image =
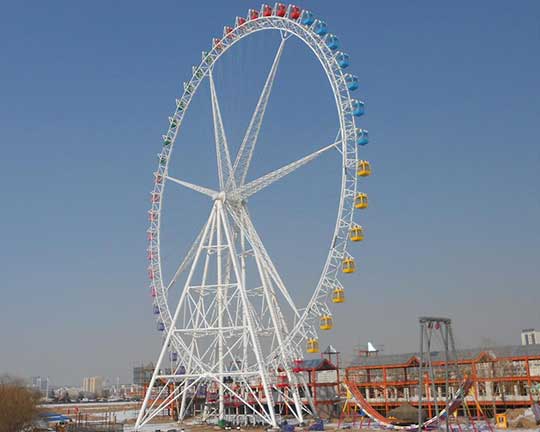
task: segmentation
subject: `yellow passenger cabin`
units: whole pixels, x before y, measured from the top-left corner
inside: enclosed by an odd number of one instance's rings
[[[361,177],[366,177],[370,175],[371,175],[371,167],[369,162],[365,160],[361,160],[358,162],[357,169],[357,175]]]
[[[314,338],[310,338],[307,342],[307,352],[310,353],[318,353],[319,351],[319,344],[318,340]]]
[[[368,208],[368,198],[367,194],[363,193],[358,193],[355,199],[355,208],[360,209],[364,209]]]
[[[323,330],[331,330],[333,327],[333,320],[332,316],[326,314],[326,315],[321,316],[320,321],[320,329]]]
[[[353,258],[349,257],[342,260],[342,269],[343,273],[354,273],[355,271],[355,262]]]
[[[362,241],[364,238],[364,231],[362,227],[358,225],[355,225],[351,228],[350,233],[350,237],[351,241],[355,242]]]
[[[343,288],[335,288],[332,294],[332,302],[335,303],[341,303],[345,302],[345,292]]]

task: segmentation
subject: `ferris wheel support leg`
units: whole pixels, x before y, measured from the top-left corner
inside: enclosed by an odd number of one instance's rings
[[[183,293],[179,301],[169,328],[154,370],[142,405],[136,420],[135,429],[137,432],[144,423],[144,417],[146,413],[147,406],[161,366],[166,352],[167,352],[169,343],[176,328],[176,324],[188,287],[191,282],[196,266],[200,257],[204,242],[207,236],[211,222],[215,218],[216,208],[214,205],[204,231],[202,238],[199,244],[186,281]]]
[[[303,422],[303,415],[298,393],[295,376],[293,375],[290,367],[291,363],[290,353],[294,351],[285,346],[282,331],[287,331],[286,326],[282,317],[278,317],[279,314],[276,309],[275,300],[275,294],[271,288],[268,274],[259,254],[258,249],[254,249],[254,255],[261,280],[264,294],[275,330],[275,335],[278,341],[281,355],[282,367],[285,371],[290,387],[292,393],[296,411],[295,416],[299,422]]]
[[[277,427],[273,397],[266,365],[262,353],[259,341],[257,337],[253,321],[251,316],[252,312],[249,303],[246,288],[243,284],[241,278],[240,266],[236,254],[231,231],[227,217],[223,208],[223,204],[220,200],[216,200],[216,205],[218,221],[218,226],[222,223],[226,241],[229,247],[230,254],[236,280],[239,281],[239,291],[250,337],[258,368],[259,374],[266,399],[268,412],[272,427]]]
[[[179,420],[184,420],[186,410],[187,396],[187,390],[183,392],[180,405],[180,409],[178,417]],[[186,373],[190,373],[191,369],[191,356],[188,361],[188,365],[186,368]],[[182,384],[185,390],[188,384],[188,380],[184,379]]]
[[[187,391],[183,392],[181,402],[179,416],[179,420],[182,421],[184,420],[186,413],[187,395]],[[207,281],[210,257],[211,256],[207,253],[205,258],[202,281],[202,286],[205,286]],[[215,228],[216,220],[215,213],[214,216],[209,223],[211,222],[210,233],[207,237],[208,237],[207,247],[210,248],[212,241],[213,235]],[[186,374],[190,374],[192,371],[192,358],[190,355],[186,369]],[[200,315],[197,315],[196,318],[195,326],[198,326],[200,318]],[[185,378],[183,384],[186,389],[188,385],[188,380]],[[199,308],[203,300],[204,296],[199,297]],[[195,340],[194,342],[193,340],[190,348],[193,352]],[[199,238],[202,237],[203,230],[199,236]],[[202,238],[201,241],[205,241]]]
[[[217,227],[217,293],[216,293],[218,309],[218,364],[219,364],[218,368],[221,382],[219,386],[219,420],[223,420],[225,412],[224,401],[224,389],[223,385],[224,375],[224,353],[223,328],[224,298],[224,289],[222,275],[222,224],[218,222]],[[221,205],[218,204],[218,215],[220,212]]]
[[[299,381],[302,386],[304,390],[304,394],[305,394],[308,401],[308,403],[311,409],[311,413],[314,417],[318,417],[318,413],[315,405],[313,400],[311,396],[309,387],[303,375],[301,375],[300,374]]]
[[[241,280],[242,286],[246,287],[246,249],[245,236],[241,228],[239,228],[240,241],[241,253],[240,263],[241,267]],[[242,320],[242,324],[244,329],[242,334],[243,342],[243,348],[242,369],[244,369],[248,363],[248,347],[249,335],[247,330],[247,326],[246,317],[243,313]]]

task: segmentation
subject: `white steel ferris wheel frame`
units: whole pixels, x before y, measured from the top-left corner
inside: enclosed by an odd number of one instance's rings
[[[175,314],[170,312],[167,298],[168,290],[182,273],[190,268],[189,277],[204,247],[213,247],[217,255],[226,250],[233,256],[240,258],[228,263],[233,269],[238,290],[242,292],[243,241],[249,242],[260,272],[271,286],[279,290],[294,312],[295,319],[291,329],[281,322],[279,306],[268,300],[268,311],[272,316],[273,323],[284,330],[275,332],[282,335],[274,350],[265,358],[258,358],[259,369],[237,372],[245,378],[251,374],[262,379],[264,390],[264,402],[255,397],[260,409],[254,411],[262,421],[273,426],[278,426],[272,404],[272,389],[276,390],[268,373],[268,367],[286,371],[289,382],[297,386],[303,384],[292,372],[292,360],[302,358],[301,348],[308,339],[317,337],[316,329],[321,316],[331,315],[328,304],[333,291],[343,287],[338,277],[343,259],[348,257],[347,244],[353,223],[354,201],[357,194],[357,149],[358,133],[353,112],[353,101],[343,72],[336,59],[336,53],[327,46],[325,39],[314,32],[311,25],[307,26],[286,17],[262,16],[235,27],[207,53],[203,53],[202,63],[194,68],[191,80],[184,84],[184,91],[170,120],[170,126],[164,138],[168,145],[163,146],[152,195],[152,207],[150,211],[149,245],[150,273],[159,313],[167,335],[136,424],[137,429],[150,420],[174,400],[182,400],[180,417],[184,416],[188,389],[203,379],[213,378],[220,383],[220,418],[223,418],[223,391],[229,391],[245,404],[250,404],[245,395],[237,394],[222,381],[225,375],[232,376],[234,372],[201,373],[205,366],[201,363],[198,373],[179,372],[178,367],[166,375],[159,368],[171,346],[178,352],[185,353],[190,350],[177,335],[176,321],[181,300]],[[320,279],[306,308],[297,309],[267,253],[250,220],[245,203],[248,197],[314,159],[324,152],[335,148],[341,153],[342,167],[341,193],[335,228],[329,251]],[[248,183],[245,180],[285,41],[292,35],[300,39],[312,50],[325,72],[333,92],[339,119],[339,131],[335,142],[299,160]],[[233,45],[254,32],[276,30],[281,33],[281,43],[236,160],[231,162],[212,76],[213,65]],[[168,176],[168,166],[171,153],[185,113],[200,84],[206,77],[210,80],[220,191],[215,191]],[[162,277],[160,253],[160,228],[164,189],[166,181],[179,184],[211,197],[215,201],[210,218],[177,270],[171,282],[166,284]],[[166,396],[164,384],[152,405],[150,401],[152,388],[157,381],[177,383],[179,378],[186,380],[181,389]],[[302,422],[303,412],[310,411],[299,400],[298,391],[294,390],[291,395],[282,395],[298,420]],[[251,328],[252,347],[257,358],[257,331],[248,323],[246,328]],[[242,254],[235,251],[234,230],[237,230],[242,242]],[[239,295],[239,301],[248,309],[244,293]],[[198,362],[196,355],[191,355],[188,362]],[[219,301],[219,289],[215,291]],[[222,262],[217,269],[225,267]]]

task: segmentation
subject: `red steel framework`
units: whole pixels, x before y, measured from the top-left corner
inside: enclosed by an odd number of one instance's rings
[[[339,393],[340,382],[339,375],[339,353],[334,352],[330,353],[336,356],[336,365],[328,359],[323,357],[316,359],[298,360],[294,369],[295,374],[304,374],[309,393],[319,416],[323,417],[336,416],[339,412],[341,401]],[[192,409],[195,415],[202,413],[205,405],[211,405],[217,403],[217,389],[208,389],[195,397]],[[244,410],[240,401],[234,398],[227,397],[225,401],[227,414],[243,414]],[[174,401],[165,405],[161,414],[177,420],[178,403]],[[286,394],[290,385],[284,372],[279,372],[277,380],[277,387]],[[174,385],[170,384],[168,390],[156,401],[157,391],[149,399],[150,405],[154,402],[158,405],[164,402],[167,395],[174,392]],[[276,401],[276,411],[286,416],[290,413],[287,406],[279,397]],[[262,398],[263,390],[262,385],[258,382],[252,386],[253,392]],[[299,392],[304,403],[309,403],[304,390],[300,387]],[[143,395],[146,393],[148,386],[147,382],[143,387]],[[251,398],[247,401],[255,404],[255,400]]]
[[[472,350],[457,351],[458,359],[457,363],[462,376],[469,376],[474,382],[460,411],[462,415],[466,409],[475,416],[487,415],[492,416],[509,408],[528,407],[539,398],[530,393],[531,387],[540,383],[540,345],[512,346]],[[346,379],[357,387],[370,405],[386,416],[390,410],[406,403],[418,407],[418,373],[419,359],[415,353],[402,355],[387,355],[364,357],[358,357],[355,365],[346,369]],[[421,405],[428,410],[429,418],[435,411],[435,403],[439,404],[439,410],[445,407],[445,362],[437,352],[433,362],[434,380],[431,380],[427,373],[423,376],[424,397]],[[457,390],[461,380],[452,372],[449,380],[451,397]],[[438,403],[432,392],[432,383],[438,394]]]

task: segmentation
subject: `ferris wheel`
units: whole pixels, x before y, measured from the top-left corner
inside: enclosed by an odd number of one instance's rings
[[[355,262],[347,244],[364,240],[364,230],[357,222],[360,212],[368,207],[368,195],[357,190],[357,180],[371,175],[370,162],[358,159],[358,147],[368,144],[368,131],[357,126],[357,119],[364,114],[364,102],[352,96],[358,88],[358,77],[346,72],[350,56],[342,51],[337,36],[328,32],[327,23],[297,6],[277,3],[273,7],[264,4],[259,10],[249,10],[246,17],[237,17],[234,26],[225,26],[222,38],[213,38],[210,51],[202,53],[202,59],[176,102],[176,109],[169,119],[169,127],[163,138],[151,199],[148,255],[150,287],[158,330],[164,334],[163,345],[136,423],[137,430],[165,409],[175,409],[180,420],[204,407],[204,415],[223,420],[232,412],[259,423],[277,426],[281,406],[300,422],[315,411],[302,369],[304,353],[319,353],[318,332],[333,329],[332,308],[345,301],[345,290],[340,278],[355,271]],[[308,305],[298,307],[262,241],[249,212],[247,199],[327,152],[334,152],[335,169],[341,176],[340,196],[336,222],[325,263]],[[282,54],[290,37],[296,38],[315,55],[328,80],[338,116],[337,137],[317,151],[248,182],[248,174]],[[214,67],[229,49],[256,32],[272,32],[279,43],[257,103],[236,155],[231,155],[214,76]],[[202,84],[209,85],[219,188],[213,189],[170,175],[171,157],[175,144],[181,146],[180,138],[184,117]],[[166,188],[186,188],[208,197],[209,216],[171,278],[165,278],[162,266],[162,221]],[[170,294],[174,289],[180,294],[176,298]]]

